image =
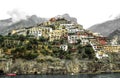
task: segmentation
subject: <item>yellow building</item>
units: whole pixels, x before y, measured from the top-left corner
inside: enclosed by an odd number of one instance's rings
[[[17,31],[16,30],[12,30],[11,34],[15,34]]]
[[[13,30],[11,31],[11,35],[15,34],[19,35],[23,35],[26,36],[27,34],[26,33],[26,29],[24,27],[23,29],[19,29]]]
[[[40,27],[42,30],[42,36],[45,36],[43,37],[48,38],[49,37],[49,33],[53,31],[51,27]]]
[[[49,21],[45,22],[42,24],[45,26],[51,25],[51,22]]]
[[[27,35],[31,35],[37,38],[40,38],[38,37],[42,36],[42,29],[38,27],[33,27],[31,28],[30,28],[26,31],[28,31],[27,34]]]
[[[108,45],[104,46],[104,51],[107,52],[120,52],[120,45]]]
[[[60,40],[62,36],[66,34],[67,32],[67,30],[66,29],[63,29],[59,30],[52,30],[54,31],[50,32],[49,37],[49,41]]]

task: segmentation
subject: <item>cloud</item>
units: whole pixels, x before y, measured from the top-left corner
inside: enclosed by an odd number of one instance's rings
[[[9,11],[6,13],[12,18],[12,22],[17,22],[23,19],[25,20],[26,18],[27,20],[26,13],[21,11],[17,9],[13,9],[15,10]]]

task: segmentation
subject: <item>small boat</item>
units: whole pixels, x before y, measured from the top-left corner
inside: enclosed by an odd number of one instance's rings
[[[74,75],[74,73],[69,74],[72,75]]]
[[[6,76],[16,76],[16,74],[12,73],[8,73],[10,74],[6,74]]]

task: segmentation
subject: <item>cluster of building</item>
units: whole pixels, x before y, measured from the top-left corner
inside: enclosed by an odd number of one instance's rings
[[[46,38],[51,42],[55,40],[67,39],[67,43],[73,44],[78,43],[78,40],[82,41],[81,42],[80,44],[84,46],[85,45],[90,44],[93,48],[95,52],[96,50],[96,57],[100,58],[107,57],[107,52],[120,52],[120,44],[119,46],[116,42],[116,39],[112,40],[113,41],[108,41],[106,37],[104,37],[98,33],[94,33],[90,31],[83,29],[84,28],[80,25],[76,23],[66,20],[63,18],[51,18],[49,21],[39,24],[36,26],[31,27],[27,28],[20,29],[16,30],[14,30],[10,33],[13,35],[14,34],[28,36],[26,35],[32,36],[38,39],[42,36]],[[67,51],[68,47],[69,46],[65,43],[60,45],[60,48],[66,51]],[[109,43],[110,42],[112,43]]]

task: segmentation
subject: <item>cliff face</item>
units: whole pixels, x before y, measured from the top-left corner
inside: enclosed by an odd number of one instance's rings
[[[63,60],[51,62],[42,62],[30,61],[20,60],[16,60],[16,62],[12,63],[9,62],[9,65],[11,67],[6,67],[8,63],[8,62],[3,62],[1,66],[0,64],[0,69],[4,70],[5,73],[10,73],[25,74],[70,74],[74,73],[72,74],[87,73],[95,73],[106,72],[110,72],[120,70],[119,64],[115,63],[111,63],[99,62],[88,61],[72,60]]]
[[[87,29],[90,30],[91,30],[91,31],[100,33],[104,36],[108,36],[113,32],[120,27],[120,18],[119,18],[112,20],[104,22],[104,23],[94,25]]]

